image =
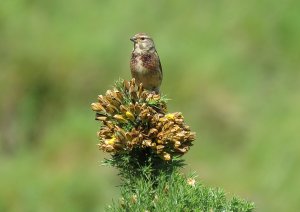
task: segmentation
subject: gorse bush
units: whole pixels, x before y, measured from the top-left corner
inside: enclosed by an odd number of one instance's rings
[[[169,113],[167,109],[167,99],[160,95],[144,89],[142,84],[136,86],[135,79],[129,81],[121,80],[116,82],[112,90],[108,90],[105,95],[98,95],[98,102],[90,104],[92,108],[96,113],[96,120],[101,121],[102,124],[98,133],[100,149],[111,154],[111,158],[104,161],[104,164],[117,168],[122,179],[121,192],[122,196],[120,200],[107,207],[107,210],[120,211],[168,211],[172,210],[179,211],[204,210],[231,211],[251,211],[253,208],[253,204],[235,197],[227,202],[224,192],[220,189],[205,188],[202,184],[196,183],[195,176],[187,177],[179,173],[179,169],[184,166],[183,160],[181,156],[188,152],[195,138],[195,133],[191,131],[189,126],[185,124],[183,115],[179,112]]]
[[[167,166],[173,165],[172,161],[176,156],[181,156],[187,152],[195,139],[195,133],[190,131],[190,128],[184,122],[182,114],[178,112],[174,113],[167,113],[166,98],[143,89],[142,85],[136,85],[134,78],[130,81],[117,81],[113,90],[108,90],[105,95],[98,95],[98,103],[92,103],[92,108],[96,113],[96,120],[100,120],[103,123],[98,134],[100,141],[99,145],[100,149],[113,155],[112,159],[117,162],[118,166],[126,160],[132,167],[135,171],[140,166],[148,165],[150,161],[152,165],[157,167],[163,164]]]

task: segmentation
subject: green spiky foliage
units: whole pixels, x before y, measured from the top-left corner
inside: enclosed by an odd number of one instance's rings
[[[173,211],[180,212],[184,211],[188,212],[193,211],[219,211],[248,212],[253,211],[254,207],[253,203],[244,200],[237,197],[226,198],[225,193],[221,188],[209,188],[198,182],[195,175],[191,175],[187,177],[181,174],[177,170],[169,174],[163,172],[157,175],[157,181],[155,182],[148,178],[137,178],[136,181],[121,186],[121,195],[122,197],[115,201],[106,208],[107,211]]]

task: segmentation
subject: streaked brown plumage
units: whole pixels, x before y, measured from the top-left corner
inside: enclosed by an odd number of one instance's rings
[[[134,41],[134,50],[133,48],[130,64],[132,78],[136,78],[135,79],[138,84],[142,83],[145,89],[159,93],[159,89],[162,81],[163,76],[162,71],[160,60],[158,55],[152,38],[144,33],[138,33],[129,40]]]

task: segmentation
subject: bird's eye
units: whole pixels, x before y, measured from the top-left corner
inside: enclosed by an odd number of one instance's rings
[[[142,37],[141,40],[145,40],[145,37]]]

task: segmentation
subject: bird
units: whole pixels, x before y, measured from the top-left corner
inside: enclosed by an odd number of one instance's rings
[[[150,36],[145,33],[138,33],[129,39],[134,43],[134,45],[131,56],[130,65],[131,72],[132,78],[135,78],[135,80],[138,84],[142,83],[142,84],[145,89],[158,94],[160,93],[160,87],[162,82],[163,76],[162,68],[159,56],[156,50],[155,45],[153,40]]]

